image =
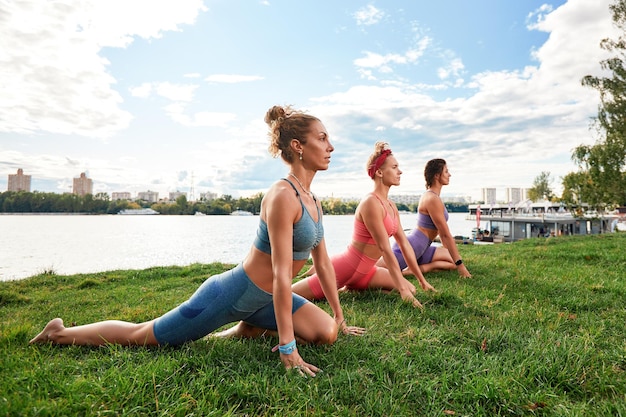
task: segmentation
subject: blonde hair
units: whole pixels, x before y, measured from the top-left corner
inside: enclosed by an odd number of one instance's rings
[[[384,161],[379,164],[381,165],[376,166],[379,157],[384,154],[384,153],[388,155],[392,153],[387,142],[381,141],[377,141],[374,146],[374,152],[370,156],[367,163],[366,168],[369,176],[373,179],[375,171],[380,168]]]
[[[291,148],[290,143],[292,139],[298,139],[302,144],[306,144],[306,136],[310,131],[310,127],[313,122],[320,121],[318,118],[292,108],[288,105],[286,106],[272,106],[266,113],[264,120],[269,126],[269,130],[268,134],[270,141],[268,149],[270,153],[274,158],[280,156],[286,163],[292,163],[294,159],[294,154]]]

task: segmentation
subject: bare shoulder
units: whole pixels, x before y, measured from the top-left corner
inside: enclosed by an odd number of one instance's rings
[[[360,201],[356,211],[359,214],[361,218],[374,215],[380,213],[383,209],[380,203],[376,197],[372,194],[369,194]]]
[[[278,180],[273,183],[268,190],[264,196],[264,200],[272,200],[278,198],[283,198],[288,192],[295,195],[292,188],[287,181],[282,180]]]
[[[357,205],[357,210],[369,209],[372,205],[372,204],[375,199],[375,197],[370,193],[363,197],[359,202],[358,207]]]
[[[441,198],[436,194],[432,192],[427,192],[423,194],[420,202],[423,201],[425,205],[426,204],[430,206],[439,206],[443,204]]]
[[[281,213],[284,215],[288,214],[290,211],[298,209],[300,206],[294,189],[286,181],[278,180],[268,190],[261,203],[262,213],[268,214],[269,213]]]
[[[421,197],[419,202],[418,211],[424,213],[429,213],[433,211],[439,211],[443,205],[443,204],[440,198],[435,193],[429,192],[425,192]]]

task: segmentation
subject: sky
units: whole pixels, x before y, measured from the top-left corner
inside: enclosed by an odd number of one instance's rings
[[[205,191],[240,198],[262,192],[289,171],[285,163],[270,156],[264,115],[271,106],[288,104],[322,119],[335,148],[329,169],[318,173],[311,188],[320,197],[360,197],[373,189],[365,164],[377,140],[388,141],[403,171],[401,183],[389,194],[421,194],[424,190],[423,167],[430,158],[444,158],[453,177],[442,194],[480,200],[482,187],[496,188],[498,200],[504,200],[507,187],[529,188],[542,172],[550,172],[553,192],[561,193],[561,177],[578,169],[571,158],[573,148],[600,139],[590,124],[598,112],[599,92],[580,84],[584,75],[603,75],[600,62],[609,55],[599,47],[601,39],[618,37],[608,7],[611,0],[440,0],[436,1],[284,0],[64,0],[0,0],[0,192],[7,189],[8,176],[21,168],[32,177],[31,191],[71,192],[72,179],[86,172],[95,193],[158,191],[161,198],[176,190],[195,198]]]

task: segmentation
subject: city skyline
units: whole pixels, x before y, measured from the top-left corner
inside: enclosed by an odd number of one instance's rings
[[[510,187],[504,187],[506,199],[497,199],[497,189],[492,187],[481,187],[482,198],[474,201],[471,196],[449,195],[442,195],[442,199],[447,202],[452,202],[471,203],[475,201],[482,201],[486,203],[511,202],[515,203],[526,199],[527,192],[528,188]],[[136,197],[133,198],[132,193],[128,191],[112,191],[111,193],[105,192],[112,200],[122,199],[126,199],[130,200],[139,199],[152,202],[163,201],[174,201],[179,195],[191,196],[194,187],[190,186],[189,192],[182,190],[171,191],[167,193],[169,197],[159,197],[159,193],[148,189],[136,192]],[[86,177],[86,173],[81,173],[79,177],[72,178],[74,185],[71,193],[82,195],[86,194],[83,189],[93,189],[93,179]],[[390,193],[390,199],[397,203],[400,202],[408,204],[417,203],[423,192],[419,193],[405,194]],[[8,174],[9,179],[7,191],[19,191],[18,189],[10,190],[11,177],[27,177],[29,185],[32,176],[24,173],[23,169],[19,168],[16,174]],[[200,193],[200,198],[189,200],[193,201],[201,200],[208,195],[212,199],[220,197],[227,194],[218,195],[218,194],[207,190],[207,192]],[[355,197],[337,195],[339,196],[318,196],[322,198],[336,198],[347,201],[352,201]],[[31,190],[38,191],[45,192],[40,190]]]

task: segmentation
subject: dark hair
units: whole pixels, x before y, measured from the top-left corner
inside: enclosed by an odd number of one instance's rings
[[[310,124],[316,121],[320,121],[318,118],[304,113],[304,112],[292,109],[291,106],[272,106],[266,113],[264,120],[269,126],[269,132],[270,144],[268,150],[273,157],[281,156],[285,162],[290,163],[294,161],[294,155],[290,145],[291,139],[298,139],[302,144],[306,144],[306,136],[310,131]]]
[[[426,183],[426,188],[430,188],[434,181],[436,175],[442,173],[444,168],[447,164],[444,159],[436,158],[438,159],[433,159],[427,162],[424,171],[424,176]]]

